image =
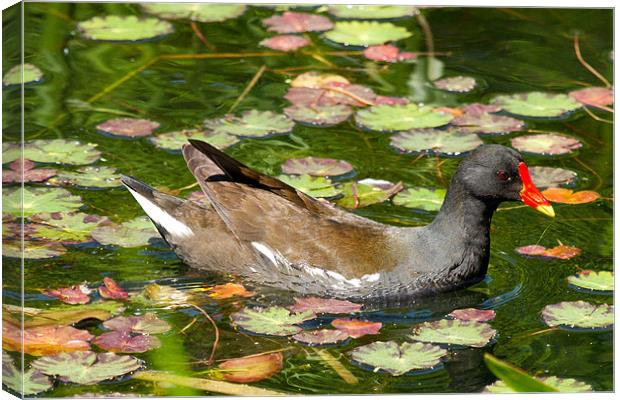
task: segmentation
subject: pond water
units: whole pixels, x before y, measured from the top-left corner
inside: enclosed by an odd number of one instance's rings
[[[283,11],[265,7],[248,7],[243,15],[221,22],[194,24],[204,37],[203,43],[187,19],[171,20],[175,32],[149,41],[122,42],[87,40],[77,31],[76,24],[96,16],[145,14],[139,6],[130,4],[95,4],[25,3],[25,60],[43,71],[43,81],[24,87],[25,140],[69,139],[96,144],[101,156],[95,165],[108,166],[160,188],[181,189],[195,183],[180,153],[157,148],[145,137],[130,140],[100,133],[95,127],[108,119],[122,117],[144,118],[160,123],[154,134],[200,127],[205,119],[222,118],[233,106],[235,115],[251,110],[280,112],[291,104],[283,98],[295,76],[310,71],[338,74],[379,94],[455,109],[472,102],[488,103],[495,95],[537,91],[562,93],[603,84],[576,58],[573,37],[577,33],[583,58],[608,80],[612,75],[612,10],[440,8],[422,10],[433,37],[426,36],[418,18],[410,17],[390,20],[413,34],[395,43],[402,51],[425,52],[430,39],[438,54],[432,63],[422,54],[411,62],[383,63],[367,60],[358,50],[325,40],[316,31],[305,34],[313,44],[285,57],[258,44],[272,35],[260,21]],[[603,198],[589,204],[555,204],[555,220],[515,203],[504,203],[493,218],[491,255],[487,278],[476,286],[446,295],[420,300],[403,307],[363,311],[354,317],[384,324],[378,335],[369,335],[324,348],[358,379],[356,384],[348,384],[314,349],[284,337],[254,335],[231,325],[230,314],[244,307],[292,304],[294,295],[246,284],[256,295],[218,300],[202,295],[196,303],[214,318],[220,337],[214,358],[218,360],[283,349],[283,368],[271,377],[249,385],[289,393],[422,393],[479,392],[496,380],[482,359],[488,352],[535,375],[578,379],[598,391],[612,391],[613,329],[548,329],[540,314],[545,305],[581,300],[594,304],[613,304],[613,293],[578,290],[568,284],[566,278],[582,270],[612,271],[613,218],[612,113],[590,107],[559,118],[522,118],[527,127],[507,135],[484,135],[483,142],[510,145],[512,137],[551,131],[577,138],[584,147],[563,156],[526,155],[527,165],[560,167],[578,173],[571,189],[597,191]],[[276,176],[286,159],[310,156],[346,160],[354,166],[355,173],[339,180],[372,178],[404,183],[405,187],[446,188],[461,158],[399,152],[390,145],[391,134],[360,128],[351,120],[327,128],[296,124],[290,134],[260,138],[243,138],[225,151],[260,172]],[[62,304],[40,291],[84,283],[96,289],[104,277],[111,277],[127,291],[139,292],[152,281],[185,291],[235,281],[235,277],[212,275],[191,270],[182,263],[163,241],[151,240],[150,244],[131,248],[90,242],[68,245],[63,256],[23,260],[24,306],[45,309]],[[470,307],[495,310],[496,318],[489,323],[498,333],[486,347],[450,347],[439,368],[394,377],[351,362],[350,350],[377,341],[405,341],[416,323],[444,318],[451,310]],[[171,331],[158,335],[161,347],[134,355],[144,361],[145,369],[201,378],[218,378],[205,363],[213,349],[214,328],[195,307],[167,308],[127,302],[124,316],[152,311],[172,325]],[[122,393],[166,395],[203,395],[209,393],[196,388],[137,380],[126,377],[96,384],[57,383],[39,396],[69,396],[87,393]],[[83,213],[105,216],[117,224],[145,214],[123,187],[92,189],[70,186],[65,189],[81,197]],[[431,222],[436,212],[397,206],[388,201],[353,210],[358,214],[388,224],[416,226]],[[3,87],[3,142],[16,144],[20,139],[20,88]],[[19,64],[19,8],[3,12],[5,68]],[[10,305],[20,305],[20,258],[3,257],[3,302]],[[533,244],[555,247],[558,241],[583,250],[572,259],[525,257],[515,252],[517,247]],[[451,93],[435,89],[427,77],[473,76],[479,85],[467,94]],[[306,323],[303,328],[327,327],[337,315],[326,315]],[[97,321],[83,321],[77,325],[97,336],[105,330]],[[39,163],[63,171],[74,171],[81,166]],[[239,102],[240,95],[263,66],[262,75]],[[331,17],[325,10],[305,7],[300,10]],[[264,56],[243,56],[247,52],[270,52]],[[193,187],[181,190],[181,198],[198,189]],[[46,187],[46,183],[26,183],[26,187]],[[26,365],[39,357],[26,354]],[[18,186],[5,184],[4,194]]]

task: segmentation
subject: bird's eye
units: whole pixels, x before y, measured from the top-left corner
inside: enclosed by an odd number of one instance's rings
[[[509,180],[509,177],[505,170],[498,170],[496,174],[499,179],[503,181],[505,181]]]

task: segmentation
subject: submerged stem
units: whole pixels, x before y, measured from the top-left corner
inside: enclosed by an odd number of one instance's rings
[[[228,110],[228,113],[232,113],[232,112],[244,99],[256,84],[266,70],[266,65],[262,65],[259,70],[258,70],[239,96]]]
[[[322,360],[332,368],[345,382],[351,385],[359,384],[358,378],[351,373],[346,367],[335,358],[326,350],[313,348],[314,351],[320,356]]]
[[[205,310],[198,306],[189,302],[188,305],[195,308],[205,316],[209,320],[212,325],[214,329],[215,337],[210,356],[207,361],[207,365],[212,365],[214,357],[219,341],[220,333],[216,323],[212,318]]]
[[[584,60],[581,53],[578,33],[574,33],[574,48],[576,56],[578,60],[582,65],[602,82],[607,88],[612,87],[609,81],[593,67]]]

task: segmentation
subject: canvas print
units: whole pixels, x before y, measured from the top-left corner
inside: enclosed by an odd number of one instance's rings
[[[2,389],[18,397],[263,396],[287,395],[596,392],[613,392],[614,277],[613,272],[613,8],[502,8],[378,5],[184,3],[26,2],[3,10],[2,125]]]

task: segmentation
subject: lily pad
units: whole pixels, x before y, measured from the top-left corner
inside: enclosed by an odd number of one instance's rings
[[[40,326],[52,326],[71,325],[87,319],[95,319],[103,321],[123,312],[125,308],[118,302],[111,301],[97,301],[82,305],[66,305],[64,304],[44,309],[30,308],[24,308],[24,326],[28,328]],[[5,304],[2,310],[6,312],[5,317],[8,321],[11,317],[7,313],[15,314],[18,318],[14,324],[19,324],[21,319],[22,309],[14,310],[7,310]]]
[[[262,21],[263,25],[267,26],[269,31],[274,31],[278,33],[293,33],[312,32],[331,30],[334,26],[330,19],[324,16],[305,13],[291,12],[286,11],[281,15],[275,15]]]
[[[341,186],[344,196],[336,201],[339,206],[347,208],[360,208],[386,201],[397,193],[402,190],[403,187],[401,183],[393,184],[390,182],[387,183],[391,186],[385,187],[369,184],[365,184],[360,181],[358,182],[347,182]],[[367,180],[367,182],[371,182],[373,180]]]
[[[276,336],[286,336],[293,335],[302,331],[302,328],[296,325],[316,317],[312,311],[307,311],[300,313],[292,313],[288,310],[281,307],[275,306],[264,309],[259,308],[255,309],[245,308],[238,312],[231,314],[230,317],[234,325],[252,333]]]
[[[153,313],[147,313],[140,316],[128,316],[130,317],[121,316],[105,321],[102,325],[107,329],[117,331],[142,334],[154,334],[163,333],[169,331],[172,327],[165,321],[160,319]]]
[[[536,377],[541,381],[547,385],[556,389],[560,392],[568,393],[589,392],[593,391],[591,385],[572,378],[560,378],[553,376],[548,377]],[[502,381],[500,379],[494,383],[485,387],[484,392],[489,393],[516,393],[518,392],[512,389]]]
[[[283,111],[288,117],[298,122],[304,123],[317,126],[331,126],[336,125],[345,121],[351,116],[353,112],[352,108],[346,105],[342,105],[322,106],[318,105],[310,107],[302,105],[295,105],[287,107]]]
[[[613,272],[607,271],[600,271],[584,270],[576,274],[567,278],[569,284],[582,288],[597,291],[614,291],[614,277]]]
[[[432,190],[419,187],[417,188],[409,188],[397,194],[391,201],[396,205],[403,206],[405,207],[422,209],[428,211],[438,211],[443,203],[446,193],[446,189],[438,189]]]
[[[250,110],[246,112],[240,117],[229,115],[223,118],[209,120],[205,120],[204,124],[207,129],[211,129],[215,134],[219,134],[223,133],[243,137],[262,137],[275,134],[285,134],[290,132],[294,126],[294,122],[286,116],[269,111]]]
[[[316,89],[321,89],[327,87],[343,87],[351,84],[349,80],[342,76],[337,74],[321,73],[315,71],[311,71],[299,75],[290,83],[291,87],[300,87]]]
[[[160,236],[148,217],[138,217],[134,219],[120,224],[112,224],[101,226],[91,231],[92,237],[101,244],[108,245],[116,245],[122,247],[136,247],[148,245],[151,238]]]
[[[64,186],[69,185],[85,188],[104,188],[121,187],[120,175],[118,174],[116,169],[104,166],[100,167],[90,166],[80,168],[75,171],[62,171],[57,174],[58,175],[47,182],[52,185],[60,185]]]
[[[333,85],[327,85],[320,89],[316,88],[300,87],[290,87],[284,98],[294,105],[310,107],[333,106],[340,104],[361,107],[374,104],[374,100],[377,96],[371,89],[362,85],[357,85],[353,84],[349,85],[331,84]]]
[[[434,111],[430,106],[419,106],[415,104],[407,104],[405,105],[379,105],[360,110],[356,113],[355,120],[358,125],[364,128],[379,131],[399,131],[418,128],[430,128],[442,126],[447,124],[454,118],[450,114]]]
[[[610,105],[614,103],[614,96],[613,89],[602,87],[590,87],[582,89],[569,92],[569,95],[582,104],[595,107],[605,107]]]
[[[259,43],[260,45],[274,50],[287,51],[294,51],[306,46],[312,42],[307,38],[295,35],[278,35],[263,40]]]
[[[318,329],[320,330],[308,331],[303,331],[299,333],[292,336],[292,338],[298,342],[309,345],[318,345],[335,344],[343,341],[349,339],[349,334],[343,331],[335,329]]]
[[[416,7],[410,6],[384,5],[332,5],[327,8],[329,13],[339,18],[348,19],[390,19],[413,16],[418,12]]]
[[[246,9],[246,5],[234,4],[200,3],[143,3],[139,5],[146,12],[165,19],[188,19],[193,21],[206,23],[211,22],[219,22],[238,17],[242,15]]]
[[[92,291],[84,284],[80,285],[75,285],[67,287],[56,289],[44,291],[43,293],[48,296],[53,297],[67,304],[85,304],[91,301],[89,295]]]
[[[5,350],[21,352],[35,356],[56,354],[62,352],[71,352],[85,350],[89,350],[90,346],[89,342],[94,336],[87,331],[78,329],[68,326],[40,326],[29,328],[22,330],[18,327],[3,320],[2,329],[2,345]],[[23,331],[23,342],[22,339],[22,333]]]
[[[223,149],[232,145],[239,141],[238,137],[224,133],[215,133],[194,129],[186,129],[182,130],[160,134],[149,138],[148,140],[157,147],[166,150],[176,152],[180,152],[183,145],[189,143],[187,139],[196,139],[204,141],[219,149]]]
[[[412,59],[416,57],[416,54],[411,52],[401,52],[399,48],[393,45],[387,44],[389,45],[378,45],[370,46],[365,49],[363,53],[366,58],[372,60],[377,61],[394,63],[397,62]]]
[[[53,385],[49,378],[38,370],[31,368],[25,370],[23,374],[21,370],[15,367],[13,360],[8,354],[3,351],[2,356],[2,384],[22,395],[26,396],[40,393],[50,389]]]
[[[565,245],[561,244],[553,248],[546,248],[540,245],[530,245],[517,248],[516,251],[520,254],[530,256],[537,256],[553,258],[565,259],[569,259],[579,255],[582,251],[578,248]]]
[[[574,171],[560,168],[539,166],[528,167],[533,182],[537,188],[541,188],[556,187],[560,185],[567,185],[573,183],[577,175]]]
[[[3,212],[13,215],[19,215],[22,211],[22,204],[24,216],[30,216],[37,213],[54,212],[62,212],[75,210],[79,208],[83,205],[81,198],[62,188],[39,188],[26,187],[22,188],[8,189],[3,193]],[[23,195],[23,204],[22,201],[22,193]]]
[[[510,113],[526,117],[549,118],[555,118],[564,116],[573,111],[583,106],[573,98],[565,94],[559,94],[543,92],[530,92],[528,93],[521,93],[509,95],[501,95],[494,98],[491,103],[499,106],[503,109]]]
[[[490,325],[484,322],[468,321],[463,321],[458,319],[448,320],[447,319],[429,322],[425,322],[414,328],[414,334],[411,338],[418,341],[475,347],[483,347],[495,336],[496,332]]]
[[[569,204],[583,204],[593,202],[602,197],[599,193],[592,191],[582,191],[574,192],[570,189],[560,188],[548,188],[542,192],[543,196],[548,200],[552,202],[558,203]]]
[[[330,179],[325,177],[315,177],[305,174],[297,176],[281,175],[276,177],[283,182],[299,190],[304,193],[313,197],[322,197],[331,198],[339,195],[343,192],[334,186]]]
[[[160,123],[144,119],[126,118],[114,118],[116,119],[111,119],[97,125],[96,129],[106,134],[114,136],[119,136],[129,138],[133,138],[151,135],[153,130],[159,128]]]
[[[38,82],[42,80],[43,74],[41,70],[33,64],[25,63],[23,66],[23,83],[26,84]],[[22,65],[16,65],[10,69],[4,74],[2,82],[4,86],[15,85],[22,85]]]
[[[494,104],[471,103],[466,105],[462,107],[464,113],[476,116],[485,113],[495,113],[501,111],[501,107]]]
[[[399,344],[393,341],[387,342],[374,342],[370,344],[353,349],[350,353],[351,358],[355,361],[361,364],[367,365],[373,368],[375,372],[380,371],[384,371],[392,375],[397,376],[402,375],[413,370],[424,370],[433,368],[437,366],[441,363],[441,358],[447,355],[447,351],[437,346],[425,343],[405,343]]]
[[[383,44],[388,42],[401,40],[409,37],[413,35],[405,28],[389,23],[382,23],[374,21],[342,21],[336,23],[333,29],[323,34],[326,39],[347,46],[366,46]]]
[[[223,378],[230,382],[246,383],[259,381],[268,378],[272,376],[282,369],[283,365],[283,355],[279,352],[276,353],[252,355],[238,358],[230,359],[219,364],[218,368],[224,371]]]
[[[458,129],[437,130],[429,129],[420,129],[403,132],[391,137],[391,145],[404,152],[427,152],[442,155],[459,155],[474,150],[484,142],[475,134]]]
[[[347,313],[352,313],[360,311],[363,305],[344,300],[319,298],[317,297],[307,297],[303,298],[295,298],[295,304],[287,308],[291,311],[297,313],[309,311],[313,312],[317,314],[323,313],[332,314]]]
[[[92,241],[93,239],[91,235],[92,230],[105,223],[109,223],[108,218],[95,215],[90,215],[79,212],[56,212],[52,213],[41,213],[33,215],[30,219],[33,222],[37,222],[37,224],[33,224],[34,228],[30,236],[68,244],[74,244]]]
[[[346,333],[353,338],[358,338],[367,335],[377,335],[382,327],[382,322],[375,322],[358,320],[356,319],[343,318],[341,319],[336,319],[331,322],[331,325],[337,329]]]
[[[104,350],[116,353],[142,353],[161,346],[161,342],[157,337],[148,335],[132,335],[128,332],[124,331],[113,331],[104,333],[93,340],[93,343]]]
[[[97,145],[92,143],[83,143],[76,141],[61,139],[53,139],[51,140],[34,140],[24,142],[23,158],[37,162],[64,164],[82,165],[92,163],[100,159],[101,153],[96,149]],[[21,154],[21,145],[12,143],[3,143],[3,163],[11,162],[20,158]]]
[[[172,33],[174,29],[173,25],[168,22],[152,17],[138,17],[134,15],[118,16],[120,15],[109,15],[104,17],[97,16],[85,21],[79,22],[77,26],[78,30],[83,37],[92,40],[115,41],[137,41],[155,39],[166,35]]]
[[[6,184],[6,183],[29,182],[42,182],[56,175],[57,171],[55,169],[35,168],[34,169],[35,163],[29,160],[23,160],[23,166],[21,160],[18,159],[10,164],[10,170],[2,169],[2,183]]]
[[[465,76],[455,76],[453,77],[449,77],[437,80],[433,82],[434,86],[439,89],[451,92],[463,93],[472,91],[476,86],[477,82],[474,78]]]
[[[305,174],[313,176],[337,176],[347,174],[353,171],[353,166],[349,163],[345,161],[327,158],[309,157],[297,158],[288,159],[281,167],[283,173],[288,174],[297,174],[301,175]]]
[[[374,100],[374,105],[405,105],[410,103],[408,99],[404,97],[384,96],[376,96]]]
[[[467,113],[455,118],[450,123],[459,127],[460,130],[474,133],[487,134],[505,134],[520,131],[525,127],[525,123],[523,121],[510,117],[498,115],[483,112],[481,113]]]
[[[126,300],[128,297],[128,293],[121,288],[113,279],[108,277],[104,277],[103,281],[104,285],[99,287],[98,290],[101,297],[108,299],[115,299]]]
[[[151,283],[146,285],[141,293],[130,297],[132,301],[144,304],[153,307],[158,307],[168,309],[172,309],[180,307],[187,307],[191,297],[189,294],[173,287],[164,285],[159,285],[155,283]]]
[[[575,328],[607,328],[612,326],[614,322],[614,305],[610,306],[606,304],[597,305],[579,300],[580,301],[564,302],[545,306],[542,312],[543,319],[547,325]]]
[[[454,318],[464,321],[472,321],[483,322],[493,320],[495,317],[495,310],[485,310],[473,308],[468,308],[466,309],[460,309],[452,311],[449,315]]]
[[[66,248],[58,243],[51,243],[39,241],[24,241],[24,250],[22,253],[21,242],[12,240],[10,241],[3,241],[2,248],[2,255],[6,257],[33,259],[44,259],[57,257],[66,253]]]
[[[89,351],[79,351],[70,353],[61,353],[55,356],[50,356],[39,358],[32,363],[32,366],[47,375],[56,376],[63,382],[71,382],[84,385],[91,385],[129,373],[138,369],[141,365],[140,360],[131,356],[120,356],[113,353],[96,353]]]
[[[511,139],[511,146],[522,152],[545,155],[557,155],[568,154],[582,147],[582,143],[578,140],[572,137],[556,133],[551,133],[547,134],[541,134],[521,136]]]
[[[209,297],[220,300],[235,297],[252,297],[255,293],[247,290],[242,284],[234,283],[230,282],[225,284],[220,285],[216,285],[212,287],[207,289],[209,292]]]

